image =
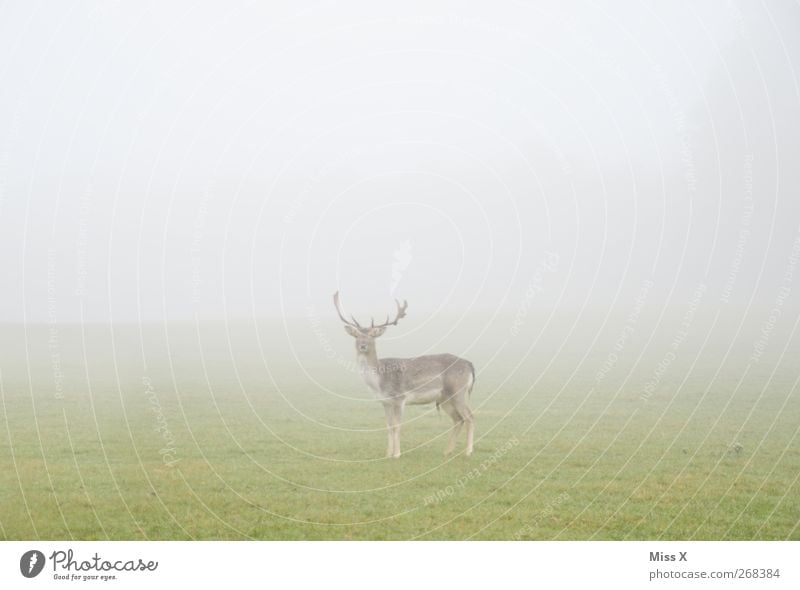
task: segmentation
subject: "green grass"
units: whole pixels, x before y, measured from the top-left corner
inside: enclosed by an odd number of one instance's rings
[[[472,398],[478,422],[475,455],[442,457],[449,420],[430,408],[409,408],[402,434],[403,456],[397,460],[384,460],[383,410],[375,403],[335,397],[288,365],[272,375],[254,365],[231,368],[230,359],[201,365],[176,357],[174,367],[163,361],[158,369],[112,371],[113,364],[101,359],[89,370],[89,382],[80,363],[64,363],[64,384],[60,399],[55,393],[47,364],[12,375],[5,368],[0,409],[0,539],[103,539],[800,539],[800,405],[788,379],[774,379],[767,394],[731,383],[706,389],[708,375],[695,375],[691,385],[680,387],[684,374],[666,375],[656,394],[644,402],[635,387],[604,386],[553,369],[537,380],[519,375],[502,387],[503,372],[496,369],[481,372]],[[325,363],[310,372],[335,394],[365,397],[356,376]],[[159,449],[174,447],[173,465],[165,464]],[[143,376],[149,378],[155,398],[149,395]],[[155,429],[166,424],[169,436]]]

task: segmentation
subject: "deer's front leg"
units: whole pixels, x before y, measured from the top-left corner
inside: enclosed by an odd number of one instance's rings
[[[395,441],[394,430],[394,417],[395,411],[394,407],[391,403],[385,402],[383,404],[386,416],[387,432],[387,446],[386,457],[389,458],[394,456]]]
[[[395,458],[399,458],[401,454],[400,445],[400,430],[404,407],[402,403],[394,407],[394,439],[393,452],[392,456]]]

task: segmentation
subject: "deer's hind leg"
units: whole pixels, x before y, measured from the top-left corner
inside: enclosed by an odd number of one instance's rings
[[[468,404],[468,390],[465,386],[453,397],[452,402],[456,411],[466,425],[467,431],[467,443],[465,452],[466,456],[470,456],[473,452],[474,434],[474,416]]]
[[[464,422],[463,418],[456,408],[451,397],[446,397],[444,401],[440,403],[440,407],[449,415],[453,422],[449,439],[446,448],[444,452],[445,456],[449,455],[453,451],[459,434],[463,426]]]
[[[467,425],[467,445],[465,455],[469,456],[473,453],[474,435],[474,417],[470,408],[465,404],[465,406],[467,417],[465,417],[465,421]]]

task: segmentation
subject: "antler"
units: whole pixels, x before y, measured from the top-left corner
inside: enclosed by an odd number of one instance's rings
[[[371,327],[386,327],[390,325],[397,325],[399,320],[405,317],[408,305],[405,299],[402,306],[396,298],[395,300],[397,307],[397,315],[393,321],[389,321],[389,317],[387,314],[387,318],[386,322],[377,326],[374,323],[374,319],[371,318]]]
[[[352,322],[347,320],[343,315],[340,307],[339,296],[338,290],[333,296],[334,304],[336,308],[338,314],[341,320],[346,324],[356,328],[361,329],[361,326],[354,317],[351,315]]]

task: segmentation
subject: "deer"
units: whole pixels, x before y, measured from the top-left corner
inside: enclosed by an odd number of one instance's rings
[[[437,354],[408,358],[378,358],[375,340],[384,334],[388,326],[396,326],[401,319],[405,317],[408,303],[395,300],[397,307],[395,318],[390,321],[389,315],[384,323],[377,325],[372,317],[370,326],[363,326],[351,315],[350,320],[346,319],[341,309],[338,290],[333,297],[335,307],[347,333],[355,339],[357,369],[368,388],[382,404],[385,412],[387,428],[387,458],[399,458],[401,454],[400,445],[400,429],[405,406],[435,403],[437,410],[442,409],[447,413],[453,422],[444,455],[448,457],[453,451],[462,428],[466,424],[467,437],[465,455],[469,456],[473,453],[474,431],[474,417],[468,403],[475,381],[475,370],[471,362],[451,354]]]

